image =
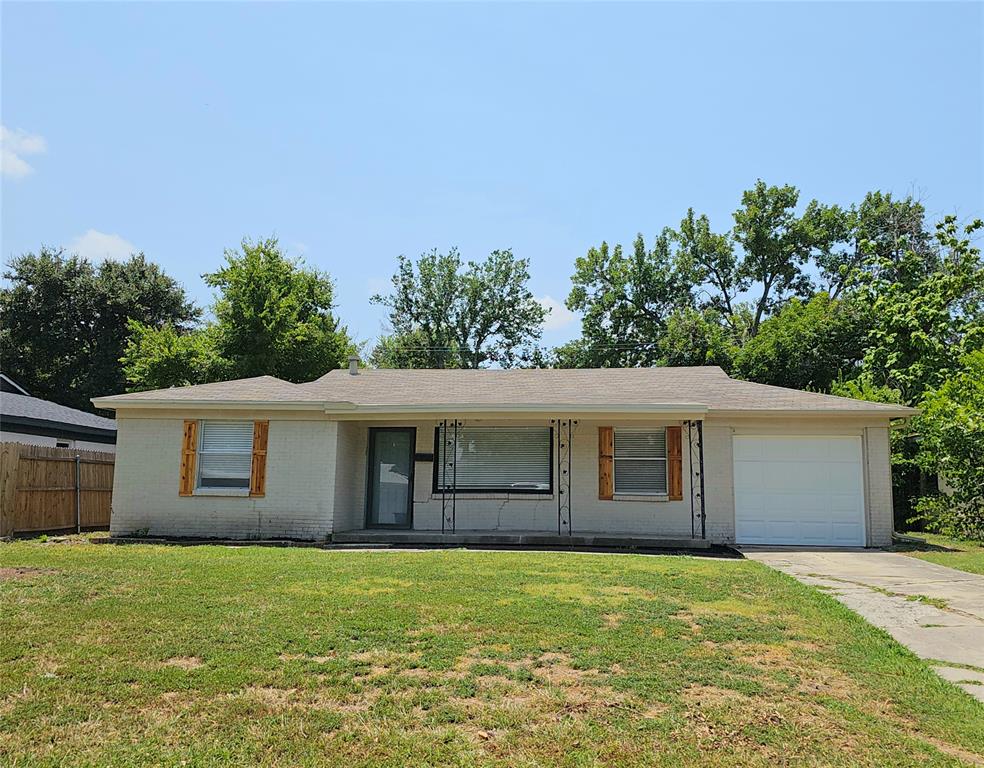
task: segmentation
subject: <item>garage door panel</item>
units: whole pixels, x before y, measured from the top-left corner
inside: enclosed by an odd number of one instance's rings
[[[763,487],[765,480],[765,467],[761,462],[746,461],[735,465],[735,486],[751,492],[755,492]]]
[[[836,489],[839,493],[856,495],[863,490],[862,478],[858,472],[858,464],[839,463],[829,465],[827,469],[827,475],[829,479],[829,488]]]
[[[735,436],[733,446],[734,463],[736,539],[739,543],[864,546],[864,528],[863,479],[860,438],[832,436],[801,437],[759,436]]]

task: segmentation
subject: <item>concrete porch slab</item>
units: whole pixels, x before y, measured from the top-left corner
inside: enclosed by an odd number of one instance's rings
[[[371,545],[385,544],[404,546],[469,546],[571,548],[694,550],[711,550],[711,543],[706,540],[681,538],[676,539],[648,537],[627,534],[589,533],[566,535],[551,534],[540,531],[458,531],[454,533],[444,533],[437,531],[367,529],[334,533],[332,537],[332,544]]]

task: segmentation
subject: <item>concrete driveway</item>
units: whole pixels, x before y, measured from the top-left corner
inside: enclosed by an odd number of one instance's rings
[[[984,576],[967,573],[899,554],[880,551],[751,547],[739,547],[745,556],[793,576],[804,583],[821,587],[873,624],[887,631],[899,642],[930,662],[941,676],[958,684],[977,698],[984,700]]]

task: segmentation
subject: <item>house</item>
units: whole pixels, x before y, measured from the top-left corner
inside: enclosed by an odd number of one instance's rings
[[[310,383],[292,384],[269,376],[93,399],[97,407],[116,409],[120,449],[116,470],[111,531],[118,536],[138,531],[173,537],[284,538],[341,542],[598,543],[629,540],[705,547],[710,543],[742,543],[877,546],[890,544],[893,526],[889,436],[893,421],[912,415],[912,409],[733,380],[718,367],[569,370],[361,370],[354,358],[348,370],[335,370]]]
[[[38,445],[109,452],[115,451],[116,435],[116,425],[113,420],[30,396],[26,390],[4,374],[0,373],[0,442],[14,442]]]

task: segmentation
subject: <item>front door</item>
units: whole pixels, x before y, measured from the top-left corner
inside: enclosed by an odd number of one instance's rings
[[[369,428],[369,457],[367,527],[400,528],[410,529],[412,522],[413,474],[415,441],[415,428]]]

